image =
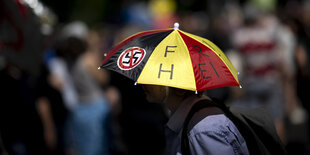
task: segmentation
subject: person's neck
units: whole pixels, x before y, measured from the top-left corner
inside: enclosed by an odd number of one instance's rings
[[[172,114],[176,111],[181,104],[188,98],[193,97],[191,96],[195,96],[195,94],[191,95],[183,96],[176,97],[178,96],[176,96],[170,99],[168,103],[167,104],[168,107]]]

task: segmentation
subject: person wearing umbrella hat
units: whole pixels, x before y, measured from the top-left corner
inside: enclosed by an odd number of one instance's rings
[[[215,110],[209,115],[199,115],[199,113],[206,113],[204,109],[196,113],[202,118],[197,118],[193,117],[194,122],[189,122],[188,138],[189,142],[189,152],[185,153],[181,148],[181,139],[183,124],[192,107],[200,101],[203,100],[211,101],[208,97],[201,94],[205,90],[219,87],[230,86],[240,86],[238,81],[237,72],[225,55],[218,47],[208,40],[182,31],[178,29],[179,24],[176,23],[174,29],[167,29],[141,32],[126,39],[108,52],[103,63],[99,68],[105,68],[119,73],[133,80],[138,84],[142,84],[149,102],[162,103],[171,111],[171,116],[166,126],[166,154],[190,154],[249,154],[248,148],[244,139],[232,121],[229,120],[220,109]]]

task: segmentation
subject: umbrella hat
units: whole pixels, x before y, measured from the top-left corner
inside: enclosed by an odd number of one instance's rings
[[[202,91],[218,87],[233,86],[239,86],[237,71],[222,51],[217,46],[207,39],[182,31],[178,29],[178,23],[176,23],[174,29],[168,29],[148,31],[138,33],[126,39],[110,50],[107,55],[102,64],[99,68],[105,68],[119,73],[135,81],[139,84],[148,84],[168,86],[194,91]]]

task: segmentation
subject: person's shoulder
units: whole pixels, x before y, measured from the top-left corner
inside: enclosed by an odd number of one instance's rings
[[[190,131],[188,137],[191,146],[196,150],[207,150],[211,154],[248,154],[246,143],[244,139],[235,125],[225,114],[215,114],[213,115],[209,115],[204,118],[195,125]],[[199,153],[202,154],[207,154],[205,153]],[[199,149],[202,147],[204,149]],[[217,148],[221,148],[220,150]]]
[[[190,135],[195,135],[201,133],[224,133],[230,130],[228,129],[235,126],[233,124],[224,114],[218,114],[216,115],[211,115],[206,117],[197,123],[190,131]]]

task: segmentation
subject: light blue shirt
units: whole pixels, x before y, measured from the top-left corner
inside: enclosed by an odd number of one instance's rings
[[[190,151],[192,155],[248,155],[249,153],[244,139],[234,124],[223,114],[217,114],[208,116],[196,124],[189,132],[188,137],[189,141]],[[181,155],[181,138],[183,125],[184,121],[192,106],[198,101],[202,99],[195,96],[191,96],[184,101],[180,105],[174,114],[170,118],[167,124],[165,129],[166,139],[166,155]]]

